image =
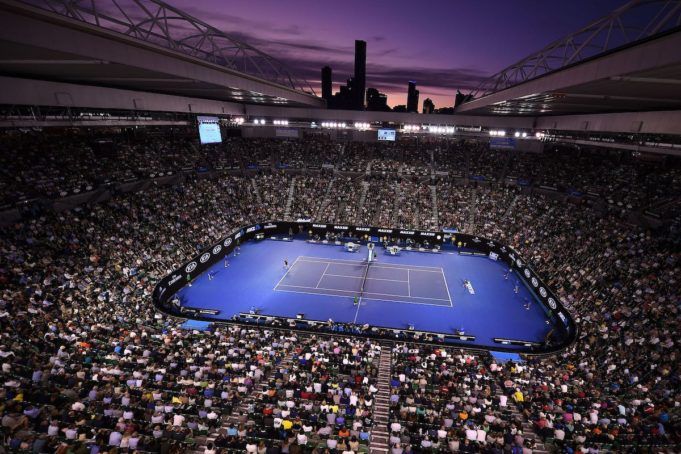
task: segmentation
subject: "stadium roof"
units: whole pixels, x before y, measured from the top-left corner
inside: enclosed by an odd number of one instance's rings
[[[529,115],[534,116],[658,110],[675,110],[681,108],[681,0],[633,0],[609,15],[586,26],[576,32],[550,44],[537,52],[506,68],[483,82],[471,93],[476,99],[460,106],[457,111],[472,114],[512,115]]]
[[[159,0],[133,0],[122,2],[115,0],[81,1],[58,0],[0,0],[0,73],[11,76],[135,90],[234,102],[270,105],[324,106],[306,81],[296,78],[282,62]]]

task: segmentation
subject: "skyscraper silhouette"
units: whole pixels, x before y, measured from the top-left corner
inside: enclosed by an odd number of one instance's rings
[[[364,106],[366,83],[366,42],[362,40],[355,40],[355,55],[354,74],[352,92],[353,90],[353,108],[357,110],[364,110]]]
[[[422,113],[425,114],[430,114],[434,112],[435,108],[435,106],[433,102],[430,98],[426,98],[423,103],[423,108]]]
[[[332,69],[328,66],[324,66],[321,71],[322,96],[323,99],[327,101],[327,106],[330,101],[332,97]]]
[[[409,81],[408,86],[407,109],[408,112],[418,112],[419,92],[416,88],[416,81]]]

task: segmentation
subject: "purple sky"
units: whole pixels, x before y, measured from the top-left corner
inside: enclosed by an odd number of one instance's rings
[[[451,106],[457,88],[466,93],[481,80],[620,6],[625,0],[514,0],[496,1],[492,0],[366,1],[350,0],[335,2],[320,0],[167,0],[173,5],[220,29],[233,35],[288,63],[295,74],[308,80],[319,95],[321,66],[330,65],[334,72],[334,92],[351,75],[354,62],[354,39],[367,40],[367,87],[375,87],[388,94],[389,105],[406,104],[407,80],[416,80],[420,93],[420,105],[427,96],[433,99],[437,107]]]

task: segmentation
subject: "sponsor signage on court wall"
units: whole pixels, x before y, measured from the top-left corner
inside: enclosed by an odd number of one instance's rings
[[[208,309],[201,309],[197,311],[201,314],[217,315],[219,312],[218,310]]]
[[[414,235],[415,232],[413,231],[402,230],[398,233],[402,234],[407,235]]]
[[[430,237],[435,237],[436,235],[436,233],[432,232],[419,232],[420,237],[421,236]]]
[[[277,225],[275,224],[269,223],[264,226],[264,229],[273,229],[277,227]]]
[[[378,231],[376,232],[383,233],[393,233],[393,229],[390,229],[380,228],[376,230]]]
[[[565,325],[569,327],[570,323],[568,321],[566,317],[563,313],[564,312],[558,312],[558,315],[561,320],[562,320]]]
[[[251,233],[260,230],[260,226],[259,225],[255,225],[246,229],[246,233]]]
[[[357,231],[366,232],[370,232],[371,230],[371,228],[367,227],[355,227],[356,232]]]
[[[349,228],[348,226],[338,225],[334,225],[334,230],[348,230]]]
[[[325,228],[323,229],[327,228],[327,225],[325,224],[312,224],[312,227],[315,228]]]

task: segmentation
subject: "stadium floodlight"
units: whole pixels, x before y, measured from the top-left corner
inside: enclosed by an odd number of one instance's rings
[[[520,132],[516,131],[514,134],[514,137],[518,138],[519,136],[520,138]]]
[[[504,137],[506,135],[506,131],[504,130],[500,130],[498,131],[497,131],[499,136]]]
[[[526,138],[527,137],[527,133],[525,132],[523,132],[522,135],[523,138]]]

